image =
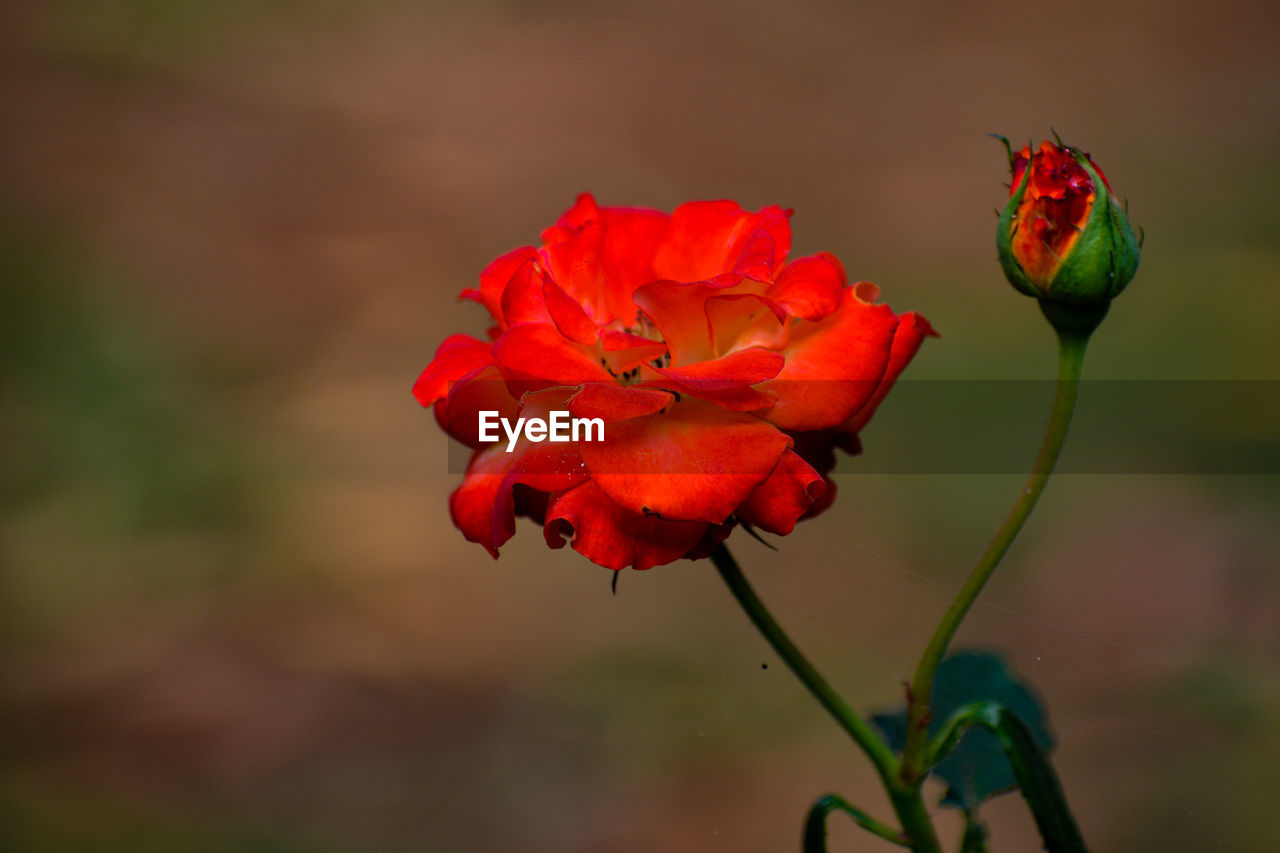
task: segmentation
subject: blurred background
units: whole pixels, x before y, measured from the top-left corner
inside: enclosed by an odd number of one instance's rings
[[[1244,448],[1229,471],[1197,463],[1195,440],[1172,440],[1165,473],[1069,474],[1057,480],[961,634],[961,644],[1001,650],[1048,702],[1059,771],[1094,851],[1279,850],[1280,668],[1280,491],[1275,454],[1280,302],[1280,17],[1266,2],[1070,4],[763,2],[470,3],[49,0],[0,6],[0,848],[13,851],[795,851],[806,806],[830,789],[886,818],[890,812],[867,764],[755,634],[705,561],[624,574],[613,597],[609,572],[521,527],[496,563],[449,524],[447,442],[408,389],[446,334],[484,330],[483,310],[454,298],[496,254],[529,243],[586,189],[604,204],[671,206],[698,197],[792,206],[796,254],[832,250],[897,310],[921,310],[941,332],[908,371],[915,380],[1038,379],[1054,375],[1052,337],[1032,304],[1003,282],[993,254],[994,210],[1004,202],[1005,156],[987,132],[1040,140],[1052,127],[1093,154],[1148,235],[1140,272],[1094,340],[1087,375],[1114,380],[1252,380],[1221,404],[1189,399],[1130,431],[1158,439],[1214,408],[1209,441]],[[768,550],[738,535],[734,549],[765,601],[855,707],[892,708],[930,629],[1019,487],[1010,472],[858,474],[860,459],[844,460],[836,507]],[[928,443],[991,423],[1033,453],[1049,402],[994,413],[940,405],[906,418],[890,398],[863,437],[867,460],[896,441]],[[1009,794],[986,808],[997,852],[1040,849],[1021,799]],[[894,849],[833,819],[831,850]],[[1080,403],[1085,422],[1106,405],[1086,388]],[[1088,440],[1063,461],[1087,470]]]

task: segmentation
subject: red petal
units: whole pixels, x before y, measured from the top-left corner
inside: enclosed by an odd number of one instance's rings
[[[660,211],[642,208],[598,207],[592,197],[584,193],[556,225],[543,232],[544,252],[554,277],[569,295],[583,305],[593,320],[603,325],[615,319],[627,326],[634,322],[636,310],[630,296],[637,286],[656,279],[652,265],[659,241],[666,230],[669,217]]]
[[[536,259],[531,257],[521,264],[513,273],[502,294],[501,301],[502,315],[506,326],[512,326],[523,323],[551,323],[552,319],[547,307],[543,291],[545,276]]]
[[[683,556],[687,559],[694,560],[707,558],[714,552],[721,542],[727,539],[736,525],[732,523],[714,524],[708,525],[706,531],[698,544]]]
[[[482,544],[496,559],[499,547],[513,535],[515,510],[514,489],[518,484],[540,492],[557,492],[572,488],[586,479],[586,470],[578,451],[578,445],[570,442],[533,442],[521,436],[511,452],[506,452],[506,440],[474,454],[462,484],[450,497],[450,512],[455,524],[468,540]],[[552,408],[564,408],[565,391],[555,390],[527,395],[520,414],[526,417],[545,417]],[[534,503],[526,496],[522,505],[527,509]]]
[[[707,360],[713,357],[710,328],[705,308],[708,298],[740,283],[742,277],[727,277],[714,281],[683,283],[665,280],[648,283],[637,289],[633,295],[634,301],[652,321],[665,340],[674,364],[685,364]]]
[[[788,449],[782,456],[774,470],[766,480],[752,492],[735,513],[742,520],[765,531],[780,535],[789,534],[799,519],[807,514],[817,501],[823,497],[826,490],[825,479],[798,455]]]
[[[673,211],[667,231],[659,247],[654,260],[655,275],[660,278],[683,282],[692,282],[708,279],[727,271],[728,254],[743,211],[735,201],[712,201],[708,202],[693,202],[681,205]]]
[[[817,471],[824,474],[831,472],[836,464],[835,448],[839,447],[851,455],[855,455],[861,452],[860,442],[855,434],[837,429],[793,433],[789,434],[794,442],[792,450]]]
[[[447,396],[450,383],[456,381],[481,366],[494,363],[493,346],[466,335],[457,334],[449,337],[439,346],[431,363],[426,367],[413,386],[413,394],[422,406],[427,407]]]
[[[508,327],[523,323],[553,324],[566,337],[578,343],[595,344],[598,338],[598,329],[579,304],[570,297],[553,281],[546,276],[535,260],[531,259],[520,266],[512,276],[502,298],[503,314]]]
[[[563,290],[582,307],[597,325],[607,325],[613,318],[602,288],[601,247],[604,231],[600,221],[590,220],[572,228],[557,226],[544,232],[545,245],[540,250],[549,274]]]
[[[605,228],[601,259],[602,270],[608,305],[613,316],[629,326],[634,321],[635,311],[632,295],[637,287],[659,277],[653,273],[653,262],[660,240],[668,225],[669,217],[660,211],[640,208],[604,208],[601,212]]]
[[[557,239],[556,235],[562,233],[555,230],[557,227],[570,230],[576,229],[589,222],[600,221],[600,210],[592,194],[588,193],[582,193],[577,196],[574,205],[557,220],[556,226],[543,232],[542,239],[547,242]]]
[[[730,271],[735,274],[749,277],[758,281],[770,281],[773,277],[773,271],[776,261],[774,240],[768,232],[758,228],[744,242]]]
[[[799,431],[832,428],[843,423],[870,400],[886,369],[898,319],[887,306],[870,304],[857,296],[860,285],[843,290],[841,306],[834,314],[817,323],[800,323],[793,330],[791,342],[785,350],[786,364],[774,380],[764,383],[760,390],[777,395],[775,405],[763,416],[780,428]]]
[[[789,221],[792,211],[775,205],[764,207],[752,217],[745,230],[749,232],[758,229],[766,231],[774,242],[774,257],[772,266],[775,270],[784,264],[789,254],[791,246],[791,234]]]
[[[704,522],[670,521],[629,512],[616,504],[594,483],[587,481],[555,498],[548,508],[543,536],[552,548],[563,548],[565,536],[572,535],[571,544],[574,549],[599,565],[616,570],[631,566],[640,571],[678,559],[699,543],[708,527]]]
[[[484,305],[500,326],[505,324],[501,306],[503,293],[510,279],[520,265],[537,253],[532,247],[521,247],[499,257],[489,264],[480,274],[480,289],[465,289],[461,294],[462,298],[472,299]]]
[[[775,206],[768,207],[755,214],[746,213],[737,203],[729,201],[688,202],[673,211],[669,225],[654,259],[654,277],[684,282],[701,281],[732,271],[757,230],[763,230],[773,242],[773,256],[766,264],[770,270],[784,259],[790,248],[789,213]],[[758,272],[762,259],[756,255],[760,248],[754,247],[747,265]]]
[[[828,475],[836,465],[835,449],[838,447],[851,455],[855,455],[861,452],[860,442],[856,434],[844,432],[837,429],[791,434],[794,441],[793,451],[815,470],[822,474],[826,487],[825,493],[814,502],[801,518],[811,518],[825,511],[835,500],[837,488],[835,483]]]
[[[662,411],[674,402],[674,395],[666,391],[635,386],[623,386],[613,383],[587,383],[568,400],[569,410],[574,417],[601,418],[607,422],[651,415]]]
[[[548,280],[543,284],[543,292],[547,309],[552,320],[561,333],[566,337],[581,344],[595,344],[599,337],[599,328],[588,316],[581,306],[570,297],[554,281]]]
[[[580,451],[594,480],[616,503],[632,512],[675,520],[691,520],[721,523],[770,474],[791,439],[757,417],[730,412],[699,400],[684,400],[669,407],[664,413],[615,422],[605,432],[605,441],[580,444]]]
[[[636,335],[616,330],[607,329],[600,332],[600,339],[608,369],[615,374],[621,375],[644,363],[658,358],[667,353],[667,345],[661,341],[656,341]]]
[[[483,545],[496,560],[500,546],[514,534],[514,508],[510,519],[496,509],[509,461],[499,448],[476,452],[468,466],[468,472],[460,486],[450,495],[449,504],[451,519],[467,540]]]
[[[680,367],[659,368],[644,364],[641,369],[641,376],[647,384],[668,388],[711,401],[733,411],[752,411],[769,406],[772,402],[771,398],[750,387],[778,375],[786,360],[781,354],[758,347],[752,347],[734,352],[727,356]]]
[[[759,347],[741,349],[723,357],[677,367],[655,368],[656,372],[680,382],[688,387],[705,387],[711,389],[752,385],[777,376],[786,362],[782,354]]]
[[[573,444],[532,444],[522,440],[514,453],[507,453],[503,444],[475,452],[461,486],[450,495],[450,512],[454,523],[468,540],[483,545],[496,559],[499,547],[514,535],[515,500],[513,490],[516,485],[523,485],[541,492],[553,492],[571,488],[586,478]]]
[[[870,400],[859,409],[841,429],[857,433],[868,423],[898,377],[917,352],[926,337],[937,337],[938,335],[925,318],[914,312],[909,312],[900,316],[891,347],[888,367]]]
[[[782,306],[789,315],[813,321],[820,320],[837,310],[840,304],[842,291],[847,282],[842,265],[835,257],[827,253],[798,259],[785,266],[767,292],[768,298]]]
[[[664,388],[709,402],[727,411],[744,413],[762,411],[773,405],[773,397],[762,393],[746,385],[732,385],[721,388],[709,387],[705,384],[700,387],[692,388],[668,378],[655,378],[656,374],[647,366],[642,366],[641,376],[646,387]]]
[[[718,357],[734,351],[749,347],[762,347],[772,350],[782,349],[787,344],[790,334],[790,325],[770,301],[756,295],[717,295],[707,299],[704,308],[708,320],[713,350]]]
[[[532,383],[532,387],[545,387],[549,385],[574,385],[590,381],[614,381],[597,358],[584,348],[564,338],[554,326],[538,324],[522,324],[510,327],[494,345],[494,354],[508,379]]]
[[[452,437],[473,448],[478,448],[482,446],[479,436],[479,412],[484,411],[496,411],[499,417],[510,418],[516,417],[521,405],[511,394],[497,365],[491,364],[479,368],[451,385],[447,399],[437,402],[434,410],[438,424]]]

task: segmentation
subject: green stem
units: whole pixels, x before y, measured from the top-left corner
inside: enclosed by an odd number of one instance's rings
[[[916,782],[927,772],[927,731],[930,720],[930,704],[935,673],[961,623],[1033,510],[1051,475],[1065,440],[1075,403],[1089,337],[1092,330],[1065,329],[1056,323],[1059,333],[1059,365],[1055,396],[1046,432],[1031,473],[1012,508],[939,623],[920,661],[910,685],[906,742],[900,772],[903,781]]]
[[[734,558],[722,543],[711,555],[712,561],[740,605],[773,648],[820,703],[852,738],[872,762],[883,779],[893,780],[897,767],[896,756],[874,731],[834,690],[818,672],[778,624],[748,582]]]
[[[871,833],[900,846],[907,846],[907,840],[901,832],[869,815],[851,804],[837,794],[827,794],[817,800],[811,809],[805,823],[802,841],[803,853],[826,853],[827,817],[831,811],[843,811],[859,826]]]
[[[903,827],[903,834],[915,853],[941,853],[941,847],[917,786],[904,784],[900,777],[897,758],[889,747],[823,678],[778,624],[755,593],[728,549],[722,544],[711,555],[712,562],[736,599],[753,623],[787,665],[835,720],[851,737],[873,764],[888,792],[895,811]]]
[[[961,853],[988,853],[988,848],[986,843],[987,835],[986,829],[979,819],[976,810],[966,809],[964,813],[964,826],[959,849]]]

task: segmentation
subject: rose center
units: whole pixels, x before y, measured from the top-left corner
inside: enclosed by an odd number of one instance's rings
[[[665,344],[665,339],[647,315],[642,312],[637,311],[634,326],[624,326],[622,330],[627,333],[653,341]],[[640,381],[641,370],[638,366],[622,374],[615,374],[620,383],[626,386],[634,385]],[[659,368],[667,367],[670,363],[670,353],[666,352],[649,362],[653,366]]]

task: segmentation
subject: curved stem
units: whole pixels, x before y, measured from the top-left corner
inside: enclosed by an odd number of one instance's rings
[[[852,738],[872,762],[883,779],[893,780],[897,767],[897,759],[888,746],[874,731],[834,690],[818,672],[778,624],[756,594],[726,546],[722,544],[711,554],[712,561],[740,605],[773,648],[820,703]]]
[[[728,549],[722,543],[711,555],[712,562],[736,599],[753,623],[777,653],[834,719],[850,736],[872,763],[884,784],[903,827],[903,835],[916,853],[940,853],[941,847],[920,795],[919,786],[903,784],[898,771],[898,760],[889,747],[826,681],[781,628],[755,593]]]
[[[907,840],[901,832],[876,819],[849,803],[837,794],[826,794],[814,803],[805,822],[802,839],[803,853],[826,853],[827,817],[831,811],[843,811],[859,826],[871,833],[900,846],[907,846]]]
[[[939,623],[918,665],[910,686],[907,735],[900,772],[902,780],[909,782],[919,779],[928,769],[926,736],[929,723],[929,710],[935,673],[960,625],[1002,558],[1008,550],[1035,506],[1051,475],[1065,440],[1075,403],[1086,349],[1091,331],[1083,332],[1059,329],[1059,363],[1056,391],[1046,432],[1031,473],[1012,508]]]

